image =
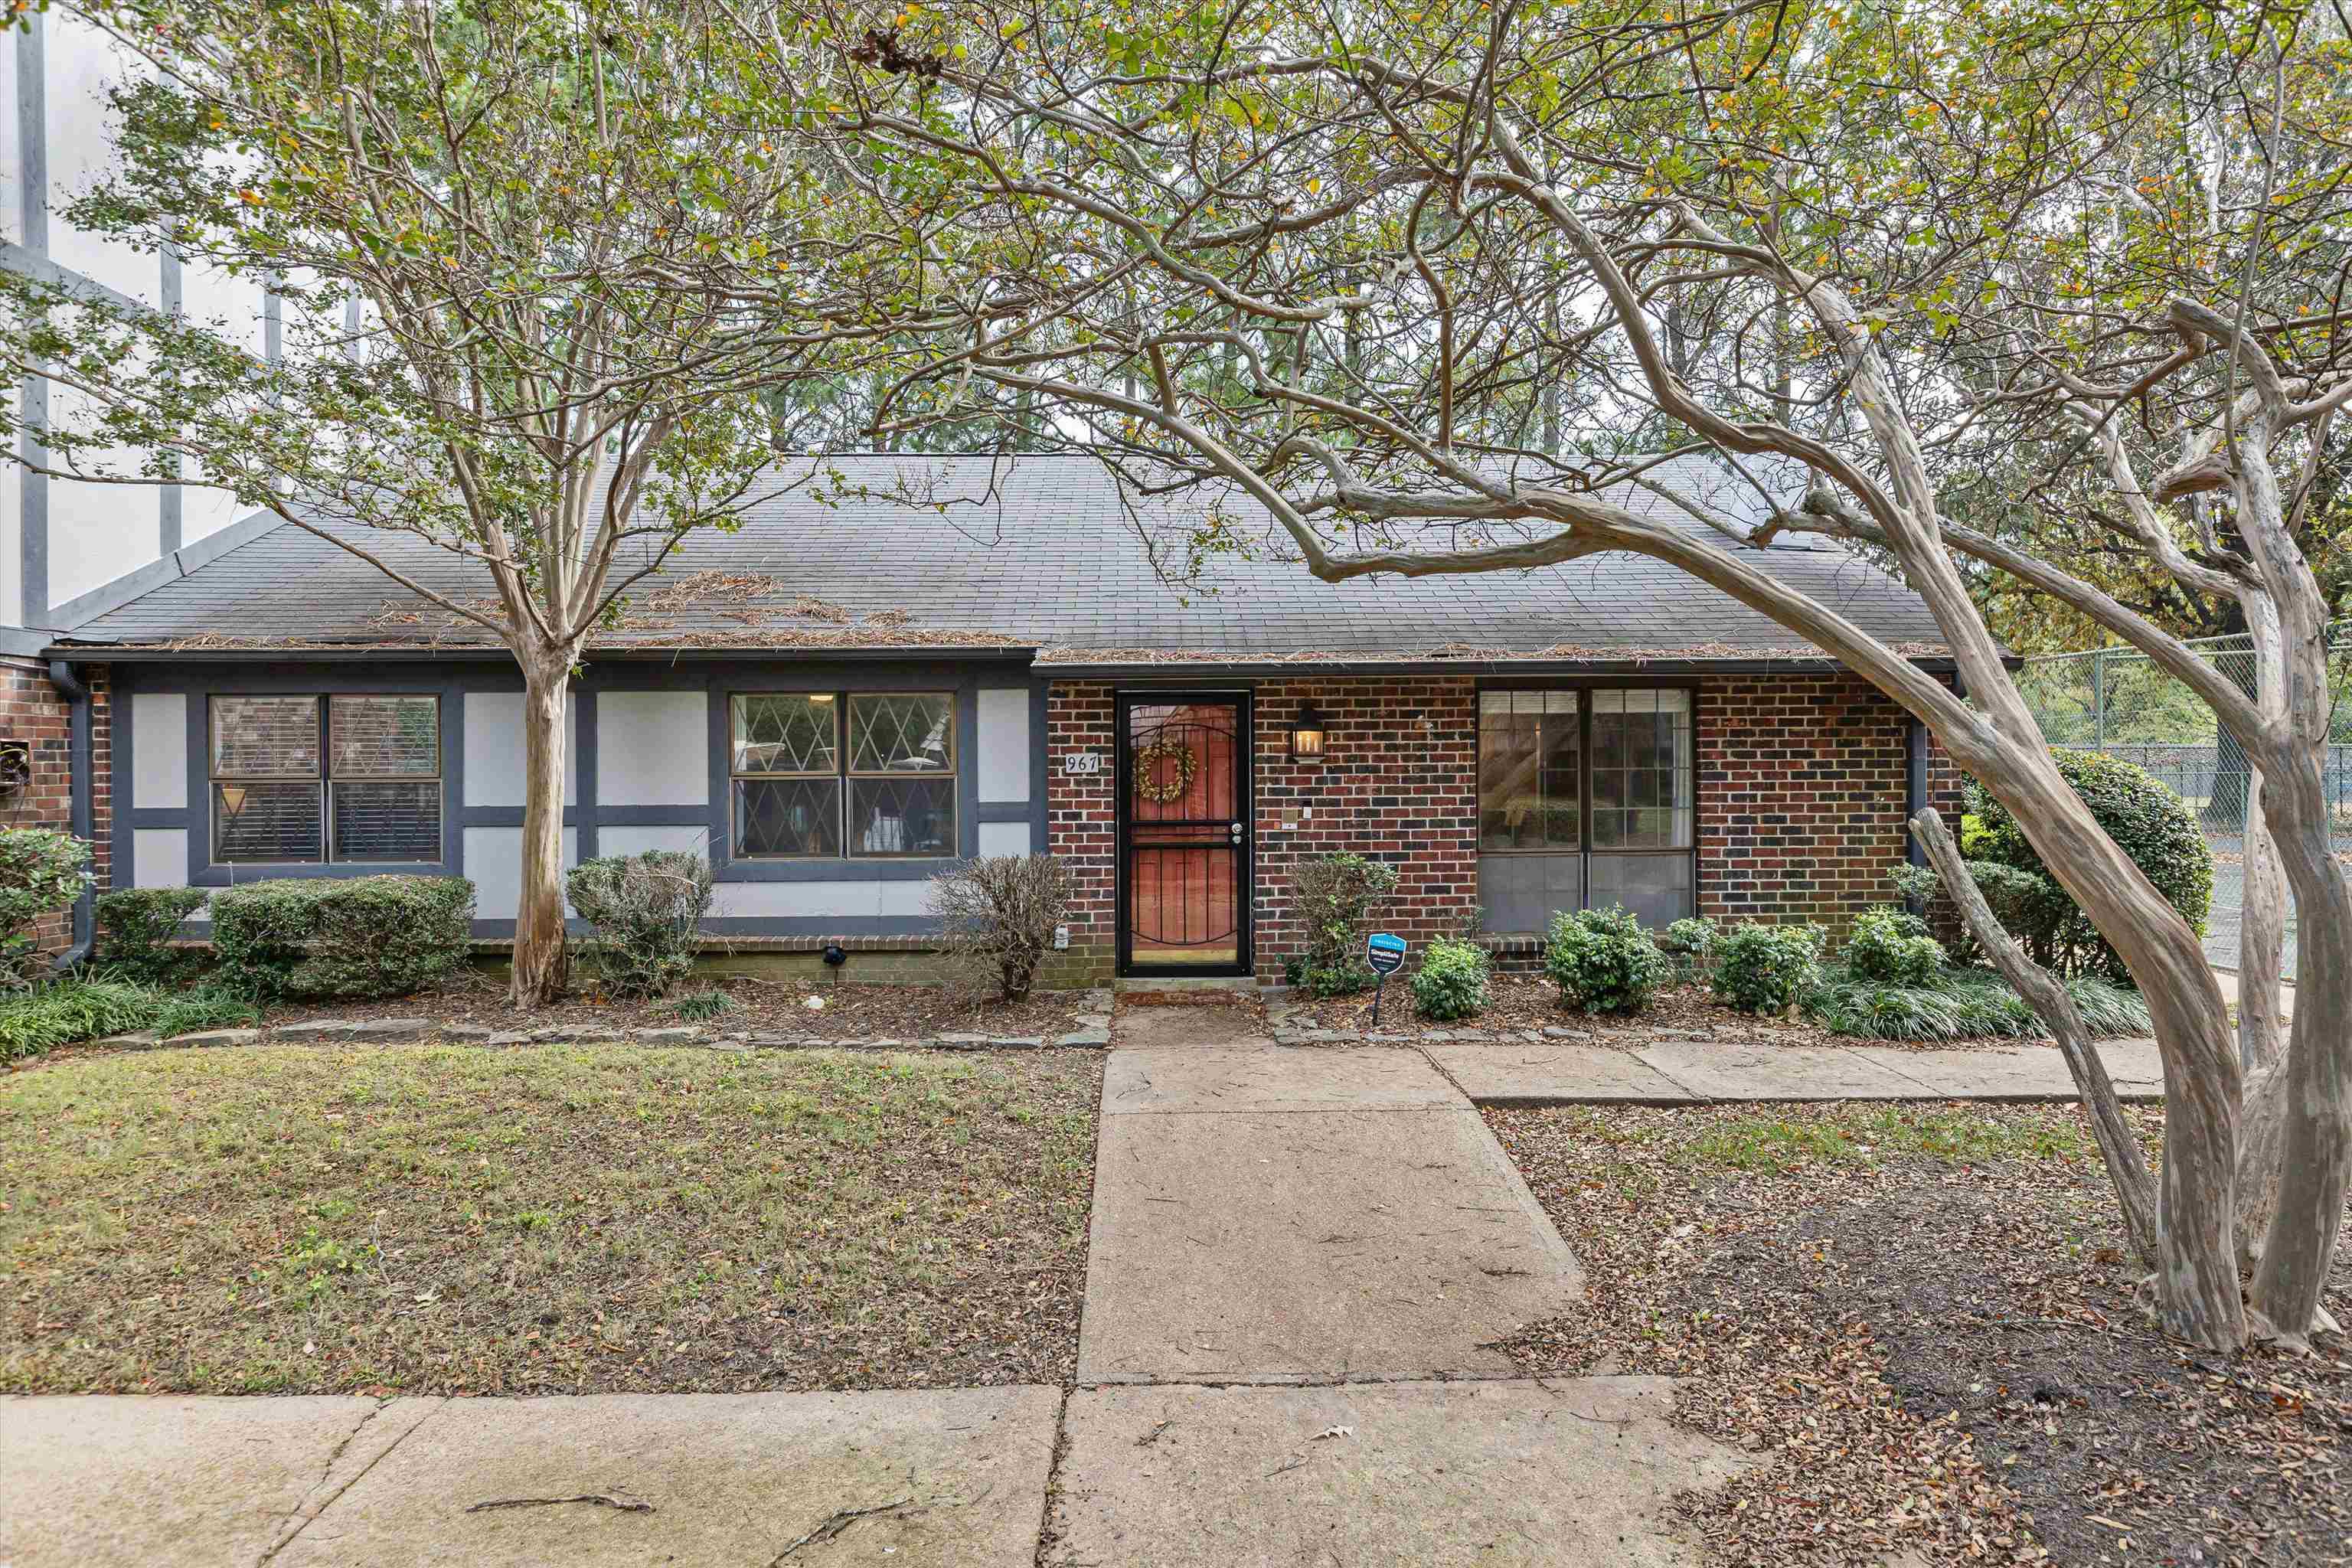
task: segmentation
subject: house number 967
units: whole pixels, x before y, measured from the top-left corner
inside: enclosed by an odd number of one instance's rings
[[[1064,756],[1064,770],[1066,775],[1087,775],[1098,774],[1102,770],[1102,756],[1096,752],[1069,752]]]

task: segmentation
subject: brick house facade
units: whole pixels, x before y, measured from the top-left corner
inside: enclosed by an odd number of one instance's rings
[[[69,831],[72,824],[71,704],[52,682],[46,662],[32,658],[0,656],[0,743],[23,743],[30,777],[22,794],[0,805],[0,824],[12,827],[48,827]],[[100,890],[109,886],[111,832],[110,734],[108,672],[103,666],[79,666],[77,672],[91,691],[93,847],[92,867]],[[64,950],[73,939],[70,910],[43,917],[32,932],[42,952]]]
[[[1477,704],[1480,688],[1509,687],[1505,681],[1406,676],[1320,679],[1288,678],[1253,682],[1251,959],[1258,980],[1274,984],[1307,942],[1289,898],[1294,868],[1307,856],[1349,850],[1396,867],[1398,890],[1380,921],[1420,950],[1433,938],[1468,931],[1480,910]],[[1851,674],[1791,672],[1695,676],[1696,913],[1720,921],[1820,921],[1838,935],[1864,908],[1895,900],[1888,871],[1907,856],[1914,721],[1888,700]],[[1049,970],[1056,984],[1108,983],[1117,967],[1120,814],[1109,757],[1118,740],[1112,682],[1054,681],[1047,695],[1048,849],[1068,861],[1076,886],[1069,945]],[[1925,803],[1956,816],[1960,791],[1957,769],[1924,732]],[[1328,751],[1319,761],[1294,760],[1287,742],[1291,721],[1309,704],[1330,723]],[[1510,932],[1488,934],[1507,963],[1529,960],[1535,944]],[[1098,758],[1097,772],[1067,772],[1072,753]]]

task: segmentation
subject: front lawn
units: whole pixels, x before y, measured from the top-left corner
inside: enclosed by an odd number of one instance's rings
[[[1100,1057],[1088,1051],[913,1056],[587,1047],[363,1048],[278,1047],[80,1056],[21,1069],[0,1079],[1,1390],[33,1392],[434,1392],[479,1394],[910,1386],[1066,1381],[1074,1372]]]
[[[1715,1563],[1870,1565],[1908,1548],[1932,1563],[2315,1564],[2352,1561],[2344,1468],[2352,1424],[2352,1371],[2340,1336],[2305,1360],[2259,1351],[2231,1359],[2178,1348],[2155,1334],[2133,1294],[2140,1271],[2125,1251],[2098,1158],[2074,1107],[1828,1107],[1489,1110],[1486,1117],[1588,1272],[1587,1300],[1562,1318],[1533,1325],[1504,1346],[1528,1374],[1607,1370],[1677,1375],[1677,1418],[1759,1457],[1758,1470],[1681,1505]],[[2352,1313],[2352,1262],[2340,1258],[2331,1310]],[[2134,1108],[2129,1114],[2154,1152],[2161,1112]]]

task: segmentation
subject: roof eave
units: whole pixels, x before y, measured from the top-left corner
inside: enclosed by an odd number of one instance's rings
[[[193,647],[165,644],[114,644],[57,641],[43,650],[43,657],[105,663],[236,663],[446,662],[461,660],[510,661],[512,657],[506,648],[484,645],[401,647],[376,646],[302,646],[280,647]],[[591,647],[583,657],[585,662],[704,659],[799,658],[834,662],[898,662],[989,661],[1034,665],[1038,647],[988,644],[877,647]]]

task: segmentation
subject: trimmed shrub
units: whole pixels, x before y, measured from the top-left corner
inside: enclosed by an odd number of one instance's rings
[[[0,999],[0,1059],[16,1059],[56,1047],[99,1037],[150,1027],[158,1013],[157,998],[146,989],[120,981],[64,978],[26,989]]]
[[[1485,1007],[1488,1000],[1489,960],[1485,949],[1475,942],[1443,936],[1431,942],[1410,983],[1416,1007],[1423,1017],[1437,1021],[1451,1021],[1473,1016]]]
[[[90,844],[48,827],[0,829],[0,973],[11,984],[21,979],[37,953],[35,939],[26,928],[44,915],[68,908],[90,884]]]
[[[983,857],[954,864],[935,876],[929,891],[929,913],[937,922],[949,963],[977,984],[993,988],[1002,1000],[1018,1000],[1030,994],[1039,967],[1052,949],[1056,928],[1066,920],[1074,885],[1066,862],[1050,855]]]
[[[1557,912],[1547,933],[1546,969],[1568,1003],[1590,1013],[1628,1014],[1639,1011],[1672,976],[1672,963],[1641,928],[1635,916],[1621,908]]]
[[[2197,816],[2175,792],[2131,763],[2101,753],[2053,748],[2055,764],[2098,822],[2192,928],[2202,932],[2210,906],[2212,858]],[[2012,815],[1979,785],[1970,784],[1974,820],[1963,820],[1962,848],[1969,860],[2006,868],[2015,877],[1989,876],[1971,865],[1994,912],[2037,962],[2063,974],[2094,974],[2120,984],[2131,984],[2126,967],[2031,847]]]
[[[1300,964],[1301,982],[1317,995],[1344,994],[1370,986],[1376,979],[1363,957],[1363,945],[1370,918],[1393,894],[1399,878],[1394,867],[1351,853],[1333,853],[1302,860],[1293,875],[1293,899],[1307,943]],[[1316,976],[1320,970],[1325,988],[1318,990]]]
[[[121,889],[100,895],[94,906],[100,939],[96,955],[103,965],[130,978],[150,984],[163,983],[188,967],[192,955],[168,947],[188,918],[207,901],[205,889],[187,888]]]
[[[1703,918],[1687,917],[1673,921],[1655,937],[1656,943],[1673,963],[1680,978],[1696,979],[1705,973],[1719,933],[1713,921]]]
[[[285,879],[220,890],[212,897],[215,954],[223,980],[230,988],[257,997],[335,997],[359,1000],[400,995],[447,984],[468,962],[474,885],[463,878],[385,875],[353,879]]]
[[[567,876],[567,898],[593,931],[581,953],[585,965],[615,995],[652,997],[665,995],[690,973],[698,948],[700,922],[714,903],[712,870],[704,857],[684,851],[649,850],[635,856],[600,858],[582,863]]]
[[[1846,973],[1855,981],[1884,985],[1917,986],[1931,984],[1947,963],[1945,947],[1931,935],[1924,920],[1891,906],[1874,906],[1857,917],[1842,955]]]
[[[1769,924],[1758,922],[1733,928],[1716,942],[1710,982],[1714,995],[1748,1013],[1781,1014],[1821,984],[1818,959],[1827,934],[1820,926],[1810,924]]]

